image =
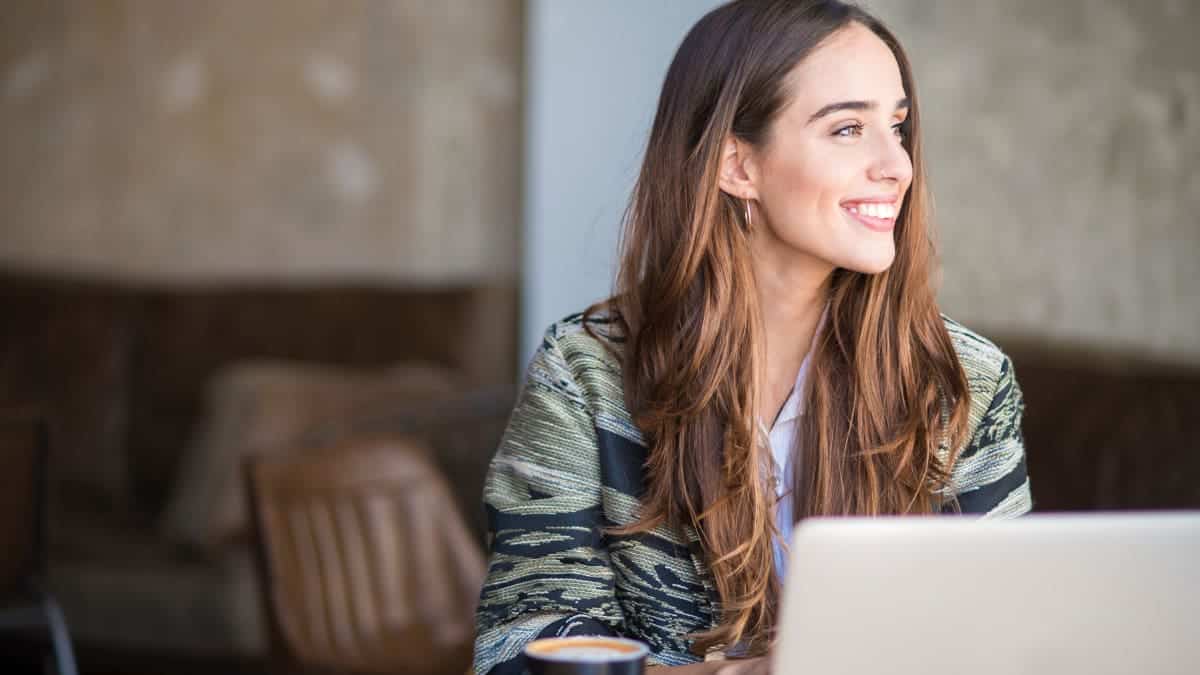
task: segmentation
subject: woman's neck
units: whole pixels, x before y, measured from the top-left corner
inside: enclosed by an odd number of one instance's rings
[[[757,290],[765,342],[765,360],[763,390],[759,392],[763,408],[760,415],[768,426],[786,400],[805,357],[809,351],[828,298],[829,281],[833,271],[832,265],[816,259],[777,261],[769,255],[759,257],[760,264],[756,270]]]
[[[834,268],[823,261],[812,260],[807,264],[779,265],[765,264],[756,269],[757,291],[766,343],[766,352],[768,367],[773,363],[795,363],[797,368],[807,353],[828,299],[829,282]]]

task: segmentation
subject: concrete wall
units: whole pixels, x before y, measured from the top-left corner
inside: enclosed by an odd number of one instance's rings
[[[546,324],[605,295],[611,286],[617,232],[666,65],[687,28],[717,1],[453,0],[242,2],[12,0],[0,31],[0,266],[166,282],[214,283],[247,278],[282,282],[358,279],[429,283],[523,275],[522,352],[526,357]],[[1131,347],[1170,359],[1200,362],[1200,47],[1191,32],[1200,24],[1200,4],[1184,1],[1036,0],[875,0],[869,4],[895,27],[916,61],[945,266],[942,302],[949,313],[989,333],[1017,333],[1104,347]],[[519,215],[522,100],[526,115],[524,216]],[[526,31],[526,94],[522,99],[522,33]]]
[[[945,273],[940,299],[946,312],[986,331],[1023,334],[1101,347],[1132,348],[1162,359],[1200,363],[1200,39],[1200,3],[1183,0],[1078,0],[985,2],[981,0],[877,0],[869,4],[895,29],[914,60],[922,102]]]
[[[944,260],[943,307],[950,314],[985,333],[1030,336],[1100,348],[1132,348],[1169,360],[1200,363],[1200,43],[1193,34],[1200,25],[1200,2],[1160,0],[1132,3],[1121,0],[877,0],[865,3],[893,26],[915,60]],[[528,356],[546,323],[604,296],[610,287],[617,229],[666,66],[688,26],[716,2],[697,0],[666,3],[530,1],[528,37],[530,48],[524,281],[523,356]]]
[[[0,40],[0,265],[70,274],[192,284],[247,279],[285,283],[338,280],[420,283],[515,279],[518,249],[522,19],[522,0],[353,0],[218,0],[195,3],[189,0],[14,0],[5,4]]]

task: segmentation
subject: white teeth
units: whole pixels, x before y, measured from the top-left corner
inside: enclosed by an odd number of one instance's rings
[[[891,219],[895,217],[895,208],[894,204],[875,203],[864,202],[856,205],[851,205],[846,208],[851,212],[863,214],[873,218],[882,219]]]

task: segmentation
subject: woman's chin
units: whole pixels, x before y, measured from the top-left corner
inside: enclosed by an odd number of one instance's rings
[[[845,261],[840,267],[863,274],[872,275],[881,273],[890,269],[895,259],[895,252],[893,247],[886,251],[880,251],[875,255],[856,255]]]

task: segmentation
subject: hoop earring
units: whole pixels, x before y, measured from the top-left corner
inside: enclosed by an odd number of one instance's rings
[[[750,206],[750,199],[743,199],[744,206],[746,227],[747,232],[753,232],[752,210]]]

